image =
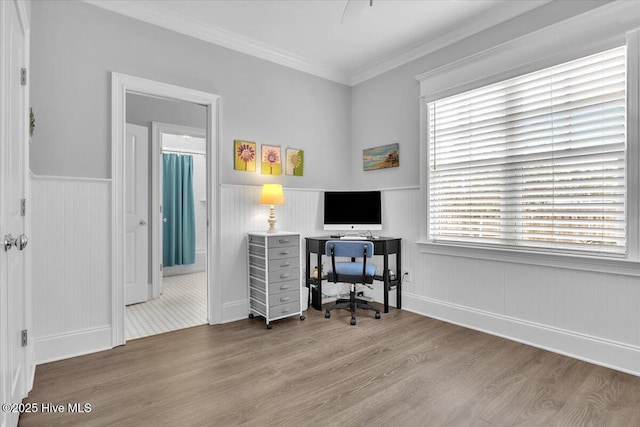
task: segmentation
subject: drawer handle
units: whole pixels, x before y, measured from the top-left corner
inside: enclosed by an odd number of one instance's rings
[[[289,262],[285,262],[287,263],[283,263],[278,266],[280,267],[286,267],[291,265],[291,263]]]
[[[279,243],[284,244],[284,243],[288,243],[291,241],[288,239],[281,239],[280,238]]]
[[[288,297],[281,297],[280,300],[281,302],[285,302],[290,300],[290,296],[286,296]]]
[[[280,276],[278,277],[282,278],[286,278],[290,277],[290,274],[280,274]]]
[[[279,252],[279,255],[289,255],[290,253],[290,251],[283,251]]]
[[[280,290],[285,290],[290,288],[290,285],[282,285],[280,288]]]
[[[290,308],[286,307],[288,308],[283,308],[281,311],[281,313],[286,313],[290,311]]]

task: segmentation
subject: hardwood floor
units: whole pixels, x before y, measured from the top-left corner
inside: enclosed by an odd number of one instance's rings
[[[325,320],[323,313],[310,309],[304,322],[295,317],[274,322],[272,330],[266,330],[262,317],[218,326],[202,326],[139,339],[113,350],[37,366],[34,388],[26,402],[58,404],[90,403],[91,413],[24,413],[19,426],[71,425],[94,426],[116,425],[139,426],[231,426],[235,425],[272,426],[330,425],[439,426],[640,426],[640,378],[404,311],[393,310],[376,321],[371,314],[359,314],[357,326],[349,326],[349,313],[341,309]]]

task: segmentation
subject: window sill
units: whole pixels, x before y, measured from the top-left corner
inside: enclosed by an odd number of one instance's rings
[[[502,248],[492,248],[450,243],[423,241],[417,241],[421,253],[450,256],[474,259],[523,264],[584,271],[640,277],[640,262],[623,258],[610,258],[573,254],[565,254]]]

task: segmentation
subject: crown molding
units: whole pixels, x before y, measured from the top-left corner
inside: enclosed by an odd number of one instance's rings
[[[513,18],[549,3],[553,0],[545,0],[544,3],[515,2],[505,2],[500,8],[487,11],[468,19],[454,28],[440,33],[428,41],[406,49],[384,60],[353,72],[350,77],[349,84],[354,86],[379,75],[462,40]]]
[[[300,71],[326,79],[347,85],[349,84],[349,75],[343,71],[323,66],[305,58],[297,56],[271,46],[235,33],[226,31],[211,27],[161,8],[146,1],[131,1],[83,0],[85,3],[144,22],[158,26],[208,42]]]
[[[527,46],[539,45],[538,49],[548,53],[528,57],[525,64],[539,64],[556,55],[550,53],[553,49],[545,51],[545,47],[540,47],[539,40],[545,40],[548,45],[560,45],[559,40],[567,39],[570,35],[575,38],[582,40],[582,45],[571,49],[577,57],[594,53],[592,47],[599,49],[605,49],[614,47],[616,43],[625,43],[625,33],[636,28],[640,25],[640,9],[636,2],[626,1],[615,1],[610,3],[518,37],[437,68],[429,70],[414,77],[420,82],[450,74],[456,70],[467,68],[473,68],[479,59],[489,57],[493,58],[523,49]],[[429,95],[421,91],[421,96]],[[481,80],[483,76],[479,76],[476,80]],[[479,71],[475,69],[476,76]],[[549,66],[545,64],[539,67]]]
[[[241,35],[209,26],[170,11],[146,0],[130,1],[82,0],[86,3],[116,13],[227,48],[290,68],[345,85],[354,86],[379,75],[460,41],[515,17],[552,2],[552,0],[542,0],[542,2],[506,2],[499,8],[479,14],[448,31],[442,32],[428,41],[404,50],[399,53],[353,72],[349,72],[319,64],[308,58],[301,57]],[[593,10],[597,10],[608,7],[603,6]],[[615,0],[613,4],[620,3]]]

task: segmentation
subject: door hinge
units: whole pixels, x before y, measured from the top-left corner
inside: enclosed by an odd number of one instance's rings
[[[27,85],[27,69],[23,67],[22,69],[21,67],[21,71],[20,80],[22,86]]]
[[[161,204],[160,209],[160,213],[164,212],[163,211],[163,207]]]
[[[21,199],[20,204],[20,212],[23,217],[26,215],[26,199]]]
[[[163,269],[163,264],[160,264],[160,271],[164,270]]]
[[[26,347],[28,343],[28,337],[27,339],[28,334],[26,329],[21,331],[21,341],[22,347]]]

